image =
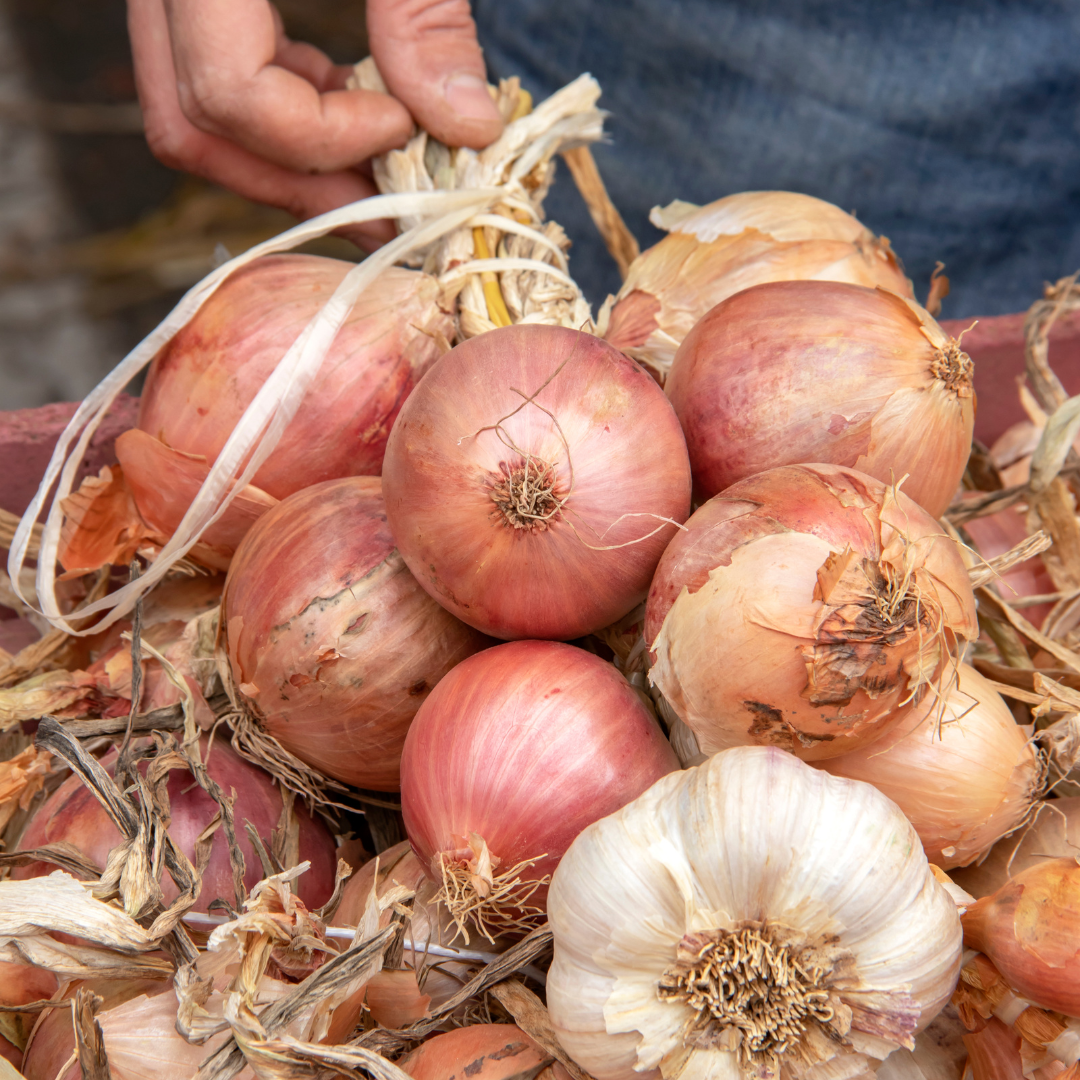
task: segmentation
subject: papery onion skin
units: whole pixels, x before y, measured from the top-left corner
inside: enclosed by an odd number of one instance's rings
[[[1014,991],[1038,1006],[1080,1018],[1080,868],[1075,857],[1047,860],[1014,876],[996,892],[975,902],[962,916],[965,944],[987,955]]]
[[[1042,785],[1042,769],[1028,730],[1018,725],[1004,700],[974,668],[960,664],[957,683],[944,703],[932,694],[871,745],[820,763],[831,774],[871,783],[899,805],[919,835],[929,861],[945,870],[968,865],[989,849],[994,842],[1024,824]]]
[[[1005,1024],[995,1016],[991,1016],[984,1027],[978,1031],[965,1034],[963,1040],[969,1054],[968,1062],[973,1080],[1024,1080],[1025,1074],[1021,1050],[1022,1038],[1013,1027]]]
[[[819,464],[781,467],[740,482],[699,508],[668,547],[658,567],[648,599],[644,635],[654,661],[649,678],[694,733],[701,751],[707,755],[734,745],[777,745],[806,760],[832,758],[873,742],[915,706],[927,683],[938,682],[951,666],[963,643],[979,636],[973,593],[957,547],[928,515],[903,494],[851,469]],[[920,564],[892,621],[879,616],[868,574],[887,570],[903,581],[906,556]],[[820,599],[822,582],[843,565],[850,548],[848,568],[825,602]]]
[[[670,230],[669,235],[636,257],[611,310],[604,337],[617,347],[654,370],[662,381],[669,370],[676,350],[695,323],[711,308],[740,291],[769,281],[817,279],[881,288],[914,299],[911,285],[885,237],[877,238],[853,216],[824,201],[803,194],[779,191],[737,193],[701,207],[675,203],[650,215],[655,225]]]
[[[63,840],[73,844],[98,866],[105,867],[110,850],[121,842],[121,836],[94,794],[74,775],[57,790],[35,815],[21,840],[19,850],[30,850]],[[204,736],[200,744],[210,777],[229,795],[234,789],[237,794],[235,809],[238,842],[245,858],[244,886],[250,889],[263,877],[259,858],[243,828],[244,819],[251,821],[265,840],[279,824],[283,808],[281,792],[267,773],[239,757],[228,745],[216,739],[207,759],[209,740]],[[299,848],[302,859],[311,861],[311,867],[296,883],[297,894],[312,910],[328,900],[333,890],[336,863],[335,842],[324,824],[298,804],[294,809],[299,823]],[[194,859],[195,841],[220,808],[186,770],[172,770],[167,786],[171,810],[170,836],[189,859]],[[236,905],[231,866],[225,836],[221,829],[215,834],[209,863],[202,879],[202,888],[193,910],[205,912],[212,900],[219,898]],[[12,878],[38,877],[51,873],[56,867],[43,862],[13,869]],[[166,870],[161,883],[166,904],[178,895],[175,885]],[[104,762],[111,771],[115,762],[114,756]]]
[[[1080,795],[1058,799],[1048,799],[1034,809],[1029,823],[1021,833],[1003,839],[994,845],[988,856],[976,864],[955,870],[951,874],[957,884],[977,899],[993,894],[1013,876],[1045,862],[1047,858],[1066,857],[1080,851]]]
[[[233,559],[223,595],[222,617],[233,680],[261,726],[295,756],[335,779],[366,789],[393,791],[398,787],[401,748],[410,722],[432,687],[455,665],[490,642],[427,596],[402,560],[388,526],[378,477],[350,477],[314,485],[282,501],[250,530]]]
[[[524,641],[497,646],[462,663],[438,685],[420,710],[408,734],[402,760],[402,808],[408,837],[422,865],[439,882],[439,857],[466,850],[471,832],[483,838],[503,871],[525,859],[539,860],[521,872],[524,880],[539,881],[552,872],[572,840],[586,825],[626,804],[679,764],[657,725],[625,678],[611,665],[575,646],[552,642]],[[548,888],[542,884],[528,902],[542,907]]]
[[[458,617],[494,637],[573,639],[612,623],[642,600],[665,545],[689,512],[690,479],[683,438],[673,411],[654,381],[640,367],[596,337],[561,327],[521,324],[489,332],[460,344],[427,374],[403,408],[388,443],[383,479],[390,524],[406,562],[428,592]],[[517,485],[529,471],[554,485],[538,508],[547,520],[519,517],[517,528],[495,500],[508,484]],[[523,404],[523,396],[535,395],[534,404]]]
[[[791,281],[760,285],[737,294],[708,312],[682,342],[665,386],[686,435],[697,497],[706,499],[746,477],[777,466],[806,462],[825,462],[857,469],[889,484],[907,475],[903,490],[935,518],[945,511],[957,490],[968,459],[974,424],[974,398],[971,361],[921,306],[883,290],[833,282]]]
[[[659,1000],[658,986],[685,935],[772,922],[850,954],[854,961],[832,989],[858,1007],[845,1043],[826,1039],[827,1055],[884,1057],[931,1020],[952,994],[959,968],[961,936],[955,905],[931,873],[914,833],[897,807],[869,785],[831,777],[774,748],[740,747],[716,755],[703,765],[664,778],[628,806],[588,827],[573,843],[554,874],[548,907],[555,952],[547,983],[548,1008],[559,1040],[578,1064],[598,1080],[658,1080],[685,1061],[685,1076],[768,1076],[721,1060],[723,1049],[692,1050],[686,1062],[682,1037],[694,1013],[683,1002]],[[786,1067],[800,1064],[793,1049],[781,1062]]]
[[[551,1056],[514,1024],[475,1024],[440,1034],[422,1044],[396,1064],[416,1080],[518,1080],[532,1076],[551,1060]]]
[[[231,275],[153,361],[141,399],[138,427],[169,447],[215,461],[241,415],[285,353],[352,267],[351,263],[306,255],[266,255]],[[438,307],[439,286],[429,275],[393,267],[382,274],[358,300],[337,335],[315,381],[272,454],[251,481],[263,491],[279,499],[313,483],[341,476],[378,474],[390,428],[402,402],[425,371],[445,350],[441,342],[452,335],[452,319]]]

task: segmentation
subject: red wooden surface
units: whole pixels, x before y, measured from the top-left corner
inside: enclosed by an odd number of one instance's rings
[[[962,345],[975,362],[975,383],[977,398],[975,436],[988,446],[1012,424],[1026,418],[1019,402],[1017,379],[1024,374],[1023,313],[981,319],[962,339]],[[1071,396],[1080,393],[1080,312],[1058,319],[1051,333],[1049,361]],[[956,337],[976,320],[942,320],[943,329]]]

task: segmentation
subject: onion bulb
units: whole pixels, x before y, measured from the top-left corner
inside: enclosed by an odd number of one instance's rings
[[[962,915],[965,945],[986,954],[1015,992],[1037,1006],[1080,1018],[1080,865],[1074,857],[1047,860],[1014,876],[993,894],[978,900]]]
[[[794,281],[760,285],[731,297],[704,316],[682,342],[665,387],[685,432],[696,492],[704,500],[747,476],[781,465],[820,461],[855,468],[887,483],[909,475],[903,490],[934,517],[942,515],[954,496],[968,460],[974,424],[973,364],[920,305],[879,289],[830,282]]]
[[[1042,785],[1042,770],[1037,753],[1029,741],[1030,730],[1019,726],[1005,702],[979,673],[967,665],[959,665],[958,682],[943,702],[932,694],[872,745],[820,763],[831,774],[871,783],[900,806],[918,834],[929,861],[944,869],[968,865],[994,843],[1026,822]]]
[[[694,324],[711,308],[733,294],[763,282],[812,279],[844,282],[871,287],[878,286],[913,299],[911,285],[885,237],[877,238],[851,215],[824,201],[802,194],[779,191],[737,193],[702,207],[677,202],[650,215],[655,225],[670,231],[668,236],[635,258],[610,313],[605,336],[616,347],[649,366],[663,382],[679,346]]]
[[[524,641],[497,646],[461,663],[434,689],[409,730],[402,759],[402,807],[407,835],[424,868],[441,887],[441,896],[468,940],[469,925],[489,938],[524,924],[523,916],[544,911],[548,877],[575,836],[588,824],[624,805],[679,765],[658,726],[625,678],[611,665],[584,650],[554,642]]]
[[[214,462],[239,419],[277,363],[352,267],[350,263],[305,255],[276,255],[259,258],[231,275],[153,360],[141,399],[138,427],[171,448]],[[398,267],[385,271],[360,297],[335,339],[317,377],[268,460],[260,468],[251,482],[264,492],[279,499],[313,483],[341,476],[379,474],[387,436],[403,400],[424,371],[443,353],[439,342],[452,333],[452,319],[438,307],[439,286],[431,276]]]
[[[319,483],[287,498],[257,521],[236,552],[226,582],[221,608],[233,681],[257,723],[295,756],[333,778],[362,788],[391,791],[398,788],[400,754],[408,725],[428,693],[453,666],[489,642],[434,601],[422,590],[399,554],[388,526],[378,477],[353,477]]]
[[[242,826],[246,819],[254,825],[260,837],[268,838],[279,825],[283,809],[282,793],[267,773],[243,760],[226,744],[216,740],[208,754],[209,740],[204,736],[200,744],[209,775],[227,795],[235,791],[236,799],[234,810],[238,842],[245,859],[244,887],[251,889],[262,877],[261,862]],[[34,816],[20,842],[20,850],[29,850],[60,842],[71,843],[99,867],[105,867],[110,850],[120,843],[120,834],[91,790],[75,775],[66,780]],[[299,848],[302,858],[311,862],[311,868],[298,880],[296,892],[309,908],[316,908],[330,898],[334,885],[336,857],[335,842],[323,822],[298,806],[294,809],[299,825]],[[189,859],[194,860],[195,841],[218,811],[218,806],[185,769],[170,771],[167,786],[171,812],[168,834]],[[231,866],[225,835],[218,829],[194,910],[205,912],[212,901],[219,898],[236,905]],[[50,864],[36,863],[13,869],[14,879],[44,876],[56,869]],[[166,905],[179,894],[168,872],[163,873],[161,884]],[[115,765],[115,754],[104,760],[111,772]]]
[[[1048,858],[1064,857],[1080,853],[1080,797],[1049,799],[1039,804],[1027,826],[1021,833],[999,841],[984,860],[951,873],[956,883],[972,896],[979,898],[992,894],[1013,876],[1042,863]]]
[[[652,658],[650,677],[707,755],[731,746],[757,743],[782,747],[807,760],[837,757],[878,739],[923,697],[929,687],[946,686],[964,643],[978,637],[974,599],[965,567],[955,543],[906,494],[850,469],[818,464],[781,467],[739,482],[701,507],[667,548],[658,567],[647,602],[645,636]]]
[[[553,1058],[514,1024],[474,1024],[437,1035],[396,1063],[415,1080],[521,1080],[535,1076]]]
[[[495,637],[572,639],[613,623],[643,599],[661,552],[689,511],[690,478],[683,437],[673,411],[654,381],[639,367],[604,342],[585,333],[549,325],[521,324],[489,332],[460,344],[427,374],[402,410],[388,443],[384,474],[388,520],[405,561],[426,590],[456,616]]]
[[[24,1005],[34,1001],[51,999],[59,987],[57,977],[48,971],[25,964],[0,961],[0,1005],[9,1007]],[[0,1029],[0,1058],[9,1061],[17,1067],[21,1062],[23,1055],[20,1047],[5,1037],[4,1031],[16,1038],[17,1032],[25,1038],[35,1018],[28,1014],[8,1013],[3,1014],[3,1020],[8,1021]],[[30,1020],[29,1026],[20,1021],[20,1015]],[[0,1076],[5,1075],[0,1067]]]
[[[914,1047],[914,1034],[934,1017],[952,993],[959,969],[961,934],[955,904],[934,877],[910,825],[896,806],[873,787],[816,771],[774,747],[736,747],[697,767],[665,777],[621,810],[592,824],[577,837],[555,871],[548,906],[555,956],[547,981],[548,1008],[559,1040],[576,1062],[598,1080],[660,1080],[661,1076],[742,1078],[852,1076],[852,1071],[814,1073],[816,1063],[859,1064],[859,1056],[882,1059],[899,1046]]]

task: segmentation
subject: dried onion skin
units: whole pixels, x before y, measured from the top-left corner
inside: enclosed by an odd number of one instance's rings
[[[973,362],[920,305],[883,290],[833,282],[789,281],[760,285],[733,296],[705,314],[681,344],[665,387],[685,432],[697,497],[704,500],[751,475],[786,464],[824,462],[854,468],[889,484],[907,476],[903,490],[934,517],[941,516],[955,495],[968,460],[974,424]]]
[[[653,659],[649,676],[707,755],[734,745],[776,745],[806,760],[829,759],[875,741],[934,686],[945,688],[964,643],[978,636],[974,598],[959,550],[938,524],[904,494],[854,470],[819,464],[781,467],[740,482],[699,508],[664,552],[649,593],[644,635]]]

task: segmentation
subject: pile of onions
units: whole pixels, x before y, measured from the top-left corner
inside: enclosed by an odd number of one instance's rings
[[[974,423],[973,365],[968,357],[919,304],[883,290],[833,282],[793,281],[764,284],[737,294],[711,310],[694,326],[677,353],[665,387],[685,432],[697,495],[705,499],[750,475],[784,464],[823,462],[855,468],[888,483],[909,475],[903,490],[933,516],[941,516],[955,494],[969,456]]]
[[[928,688],[950,673],[964,643],[978,636],[975,604],[966,569],[956,546],[933,519],[904,494],[854,470],[828,465],[795,465],[771,470],[736,484],[701,507],[665,551],[648,597],[644,635],[654,662],[649,676],[707,755],[738,744],[776,745],[806,760],[832,758],[873,742],[912,709]]]
[[[613,666],[574,646],[554,642],[522,641],[494,647],[460,664],[436,688],[419,711],[407,737],[402,762],[402,807],[408,837],[424,868],[441,885],[448,906],[460,925],[471,920],[482,933],[511,929],[524,908],[543,911],[548,878],[577,834],[592,822],[620,808],[678,766],[674,753],[634,690]]]
[[[951,872],[954,882],[977,899],[992,894],[1008,881],[1010,877],[1045,862],[1047,858],[1074,856],[1080,852],[1080,796],[1047,800],[1039,805],[1030,822],[1020,834],[998,841],[985,859],[976,864]]]
[[[708,310],[735,293],[761,283],[785,280],[829,280],[885,289],[913,299],[911,285],[885,238],[878,238],[851,215],[822,200],[792,192],[764,191],[737,193],[702,207],[677,202],[650,215],[654,224],[670,231],[668,236],[635,258],[610,314],[605,336],[613,345],[647,365],[663,380],[678,348],[691,328]]]
[[[233,680],[256,721],[295,756],[337,780],[371,790],[397,790],[400,756],[407,728],[426,695],[451,668],[489,642],[444,609],[422,590],[399,554],[388,526],[378,477],[350,477],[317,484],[287,498],[257,522],[238,549],[227,578],[222,603],[222,619]]]
[[[250,890],[263,876],[261,862],[244,828],[244,821],[251,821],[261,838],[268,839],[280,823],[283,808],[282,793],[266,772],[240,758],[229,746],[215,739],[211,750],[207,736],[200,744],[209,775],[228,796],[235,791],[234,811],[238,841],[245,860],[244,886]],[[20,850],[30,850],[61,842],[71,843],[99,867],[105,867],[110,850],[121,842],[120,834],[91,790],[73,775],[57,790],[35,815],[20,842]],[[336,863],[336,844],[323,822],[297,804],[294,811],[298,819],[300,856],[312,866],[297,882],[296,892],[310,909],[325,903],[333,892]],[[186,770],[172,770],[167,785],[171,811],[169,835],[190,860],[194,860],[195,841],[217,812],[219,807]],[[212,851],[194,910],[205,912],[212,901],[219,898],[236,905],[229,851],[222,829],[213,836]],[[29,878],[49,874],[56,868],[50,864],[36,863],[13,869],[13,878]],[[160,880],[166,904],[178,896],[174,882],[166,871]],[[115,764],[114,753],[103,762],[111,770]]]
[[[831,774],[871,783],[900,806],[918,834],[929,861],[946,870],[970,864],[1000,838],[1024,824],[1042,787],[1042,769],[1035,750],[1029,741],[1030,729],[1019,726],[1005,702],[979,673],[967,665],[959,665],[958,682],[944,701],[931,694],[875,743],[820,764]]]
[[[1015,992],[1037,1006],[1080,1018],[1080,865],[1075,857],[1045,860],[1014,876],[993,894],[979,900],[962,915],[965,945],[986,955]]]
[[[690,475],[683,436],[674,413],[656,383],[638,366],[597,337],[556,326],[519,324],[486,333],[460,344],[428,373],[403,407],[388,444],[383,476],[389,522],[405,561],[426,590],[455,615],[484,632],[500,638],[574,639],[616,621],[644,598],[660,554],[690,510]]]

